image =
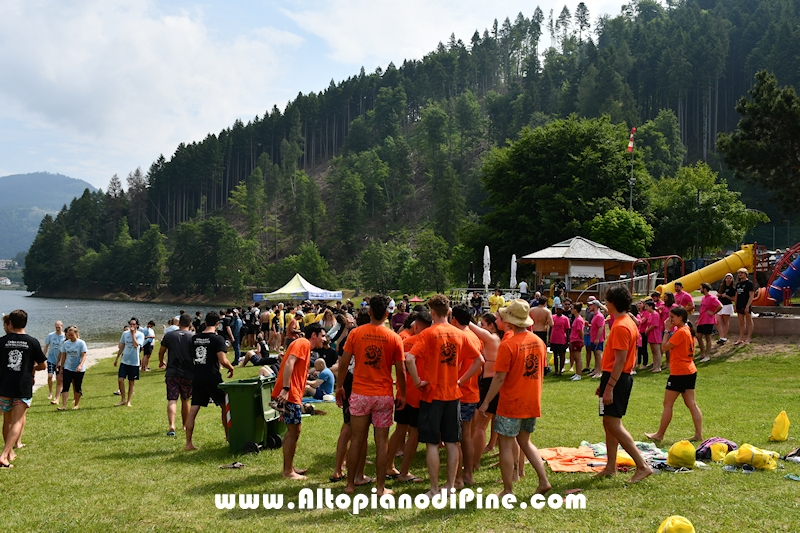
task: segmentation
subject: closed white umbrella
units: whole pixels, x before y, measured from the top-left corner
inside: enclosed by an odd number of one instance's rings
[[[510,288],[512,289],[516,288],[517,284],[516,273],[517,275],[517,264],[516,255],[512,253],[511,265]]]
[[[484,269],[483,274],[483,285],[488,293],[488,288],[491,283],[491,279],[490,268],[491,265],[489,248],[487,244],[484,250],[483,261],[483,265]]]

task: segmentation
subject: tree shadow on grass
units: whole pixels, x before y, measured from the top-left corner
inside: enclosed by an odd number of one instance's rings
[[[139,459],[148,459],[162,456],[169,456],[175,453],[173,450],[145,450],[140,452],[126,451],[115,452],[104,455],[98,456],[97,459],[116,460],[125,461]]]
[[[93,436],[83,439],[84,442],[101,442],[123,440],[132,440],[150,438],[162,435],[163,432],[157,431],[146,433],[139,433],[127,435],[121,435],[117,434],[104,436]]]

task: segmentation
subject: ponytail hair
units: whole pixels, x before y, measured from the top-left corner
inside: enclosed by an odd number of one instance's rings
[[[505,332],[496,326],[496,317],[494,313],[488,312],[481,317],[488,323],[495,326],[496,333],[502,341]]]
[[[696,333],[694,325],[688,321],[688,313],[685,308],[678,306],[670,309],[670,314],[674,315],[680,318],[684,324],[688,327],[693,338],[696,337]]]

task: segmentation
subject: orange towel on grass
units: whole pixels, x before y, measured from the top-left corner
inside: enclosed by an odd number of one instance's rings
[[[538,449],[542,459],[546,461],[552,472],[583,472],[590,473],[597,472],[603,469],[606,461],[606,458],[596,458],[591,448],[584,446],[578,448],[562,447]],[[600,466],[589,466],[589,463],[604,463]]]

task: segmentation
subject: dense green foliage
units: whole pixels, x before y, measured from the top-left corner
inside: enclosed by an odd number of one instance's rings
[[[746,210],[752,200],[729,192],[728,183],[742,184],[719,161],[715,145],[718,133],[733,130],[739,118],[733,103],[747,91],[757,70],[768,69],[790,87],[799,81],[800,3],[796,0],[675,0],[665,8],[653,0],[632,0],[617,17],[601,16],[594,23],[584,4],[548,17],[537,7],[530,18],[521,13],[463,41],[453,36],[424,57],[349,78],[318,93],[301,94],[282,111],[277,108],[192,144],[181,144],[169,160],[162,156],[146,171],[129,174],[127,193],[113,179],[107,193],[83,198],[53,222],[64,227],[66,240],[77,238],[71,249],[77,257],[113,245],[121,217],[127,216],[132,237],[138,240],[153,222],[167,235],[171,255],[209,259],[210,255],[182,249],[181,241],[200,244],[199,226],[213,217],[222,242],[238,257],[233,265],[217,255],[211,263],[225,272],[191,275],[176,268],[184,261],[167,260],[166,281],[181,292],[210,292],[226,286],[238,292],[246,285],[276,289],[290,270],[302,270],[297,258],[322,259],[329,270],[313,269],[316,284],[415,291],[463,283],[470,261],[479,267],[483,245],[491,245],[495,279],[502,279],[512,253],[525,254],[578,234],[625,248],[635,255],[709,252],[734,244],[762,218]],[[633,207],[639,217],[624,218],[633,177]],[[633,156],[625,149],[631,127],[638,128]],[[73,210],[88,211],[80,228],[71,222]],[[618,235],[602,235],[634,220],[635,226]],[[302,247],[312,242],[316,255],[306,257]],[[705,187],[697,209],[697,180]],[[769,204],[761,189],[752,197]],[[684,168],[701,160],[711,166]],[[238,242],[223,224],[241,236]]]

